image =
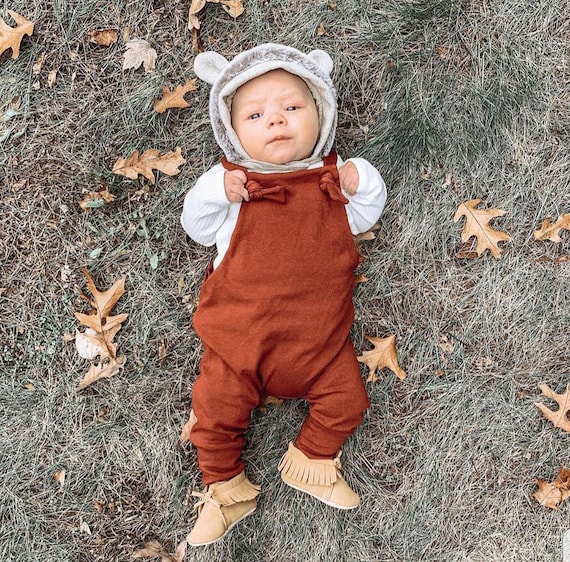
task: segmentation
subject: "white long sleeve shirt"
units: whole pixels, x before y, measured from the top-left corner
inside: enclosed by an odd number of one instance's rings
[[[201,176],[185,197],[181,221],[183,228],[194,241],[206,246],[216,245],[217,255],[214,261],[214,269],[221,262],[229,246],[232,234],[236,225],[241,203],[233,203],[228,200],[225,192],[224,183],[225,168],[220,163]],[[384,207],[386,199],[386,186],[379,172],[367,161],[361,158],[348,159],[356,166],[359,176],[359,187],[354,195],[344,194],[350,202],[345,207],[351,231],[354,235],[368,231],[377,221]],[[310,167],[313,168],[322,167],[322,162]],[[337,167],[342,166],[343,162],[338,158]]]

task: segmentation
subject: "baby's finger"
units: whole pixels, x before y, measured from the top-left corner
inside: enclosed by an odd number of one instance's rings
[[[235,177],[238,178],[244,185],[247,181],[247,177],[244,171],[242,170],[235,170],[234,173]]]
[[[230,197],[229,197],[232,202],[236,202],[238,203],[244,200],[249,201],[249,194],[247,190],[242,186],[238,184],[233,184],[230,189]]]

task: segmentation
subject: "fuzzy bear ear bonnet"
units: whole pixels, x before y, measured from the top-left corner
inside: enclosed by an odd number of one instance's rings
[[[333,66],[332,58],[323,50],[315,50],[307,54],[293,48],[282,45],[267,43],[243,52],[230,61],[215,52],[200,53],[195,57],[194,70],[199,78],[212,85],[209,104],[210,116],[215,138],[229,160],[238,164],[250,160],[231,125],[231,102],[237,88],[256,77],[276,69],[283,69],[303,79],[309,88],[315,101],[319,115],[320,135],[310,159],[321,158],[329,154],[333,144],[337,120],[336,92],[330,76]]]

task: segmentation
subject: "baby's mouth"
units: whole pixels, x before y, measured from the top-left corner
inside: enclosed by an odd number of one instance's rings
[[[290,140],[290,137],[285,136],[283,135],[279,135],[270,140],[268,144],[271,144],[275,142]]]

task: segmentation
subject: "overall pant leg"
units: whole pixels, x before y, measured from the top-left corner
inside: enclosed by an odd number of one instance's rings
[[[198,463],[203,475],[202,481],[205,485],[230,479],[240,473],[244,467],[241,457],[244,440],[244,433],[248,426],[252,409],[259,405],[261,389],[260,381],[255,374],[237,373],[212,350],[206,347],[200,366],[200,373],[192,388],[192,407],[197,419],[191,431],[190,439],[197,449]]]
[[[364,412],[370,405],[351,340],[348,337],[346,343],[337,357],[326,367],[307,393],[306,398],[309,404],[309,413],[297,437],[295,444],[308,458],[334,458],[348,436],[352,435],[362,421]]]

